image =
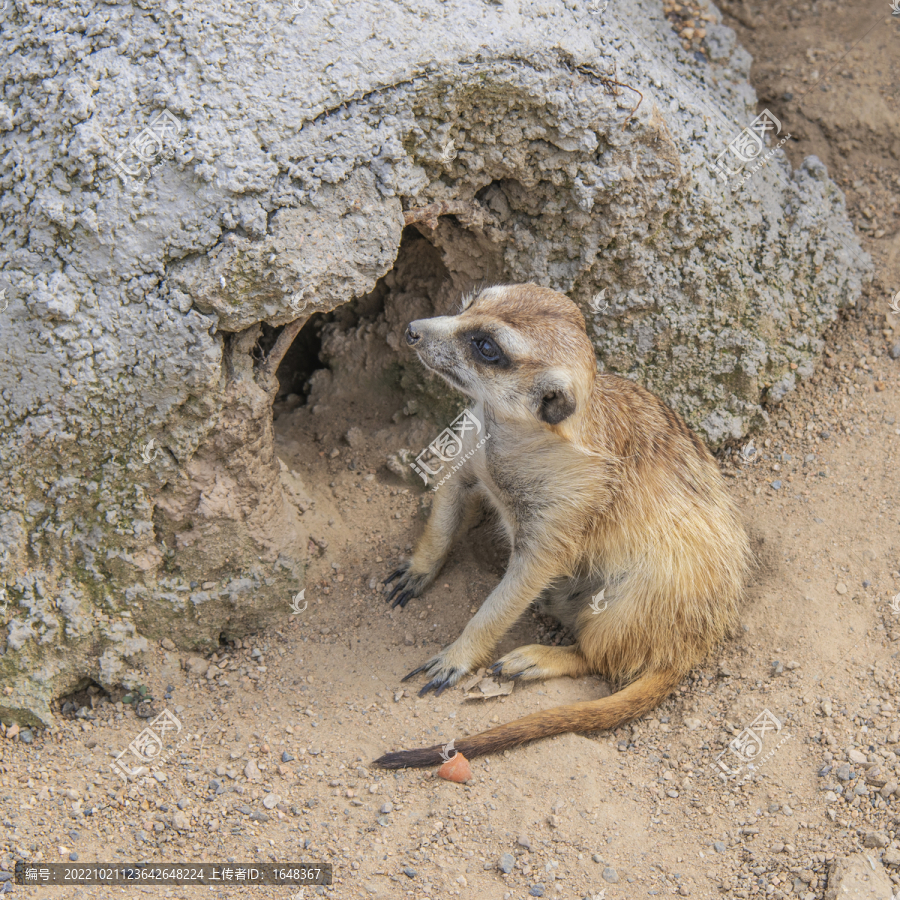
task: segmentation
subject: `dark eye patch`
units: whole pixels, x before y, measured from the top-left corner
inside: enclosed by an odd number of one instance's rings
[[[478,331],[469,336],[470,345],[473,357],[476,361],[486,365],[505,367],[510,366],[510,361],[497,341],[494,337],[484,332]]]

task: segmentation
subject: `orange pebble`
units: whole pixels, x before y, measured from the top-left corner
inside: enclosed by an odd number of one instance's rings
[[[445,780],[460,783],[467,783],[472,777],[472,772],[469,762],[463,754],[456,752],[455,755],[442,765],[438,771],[438,776]]]

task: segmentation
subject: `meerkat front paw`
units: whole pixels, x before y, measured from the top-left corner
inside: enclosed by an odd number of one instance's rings
[[[419,573],[412,572],[412,559],[403,563],[381,583],[386,586],[396,579],[400,578],[386,598],[387,602],[392,602],[392,608],[399,606],[403,609],[412,598],[420,596],[433,580],[434,576],[431,572]]]
[[[402,678],[403,683],[423,671],[431,680],[420,690],[419,697],[423,696],[433,689],[437,697],[446,689],[453,686],[462,678],[474,670],[475,666],[462,658],[462,654],[455,644],[451,644],[440,653]]]

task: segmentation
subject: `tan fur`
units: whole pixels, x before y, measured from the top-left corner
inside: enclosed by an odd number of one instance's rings
[[[507,573],[454,643],[422,667],[432,679],[426,687],[442,690],[489,661],[496,644],[535,599],[577,635],[574,647],[558,648],[533,645],[518,648],[496,663],[503,674],[530,679],[597,673],[627,687],[608,698],[539,712],[454,744],[469,758],[556,733],[613,728],[654,708],[723,638],[736,621],[736,607],[749,566],[749,544],[713,456],[682,419],[657,397],[627,379],[597,373],[594,353],[580,310],[565,295],[533,285],[493,287],[470,299],[459,315],[412,322],[406,336],[425,364],[475,400],[473,411],[491,438],[436,492],[433,513],[410,562],[396,573],[403,603],[422,592],[436,578],[456,534],[465,527],[482,499],[495,509],[512,545]],[[439,747],[386,754],[376,762],[390,768],[440,762]],[[487,338],[504,353],[499,363],[485,361],[472,343]],[[589,603],[602,588],[607,608],[596,614]],[[468,434],[465,452],[478,440]]]

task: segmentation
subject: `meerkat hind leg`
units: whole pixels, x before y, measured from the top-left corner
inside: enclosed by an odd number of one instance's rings
[[[529,680],[538,680],[563,676],[578,677],[591,671],[589,664],[577,645],[561,647],[551,647],[535,644],[521,646],[507,654],[490,667],[490,671],[494,674]]]

